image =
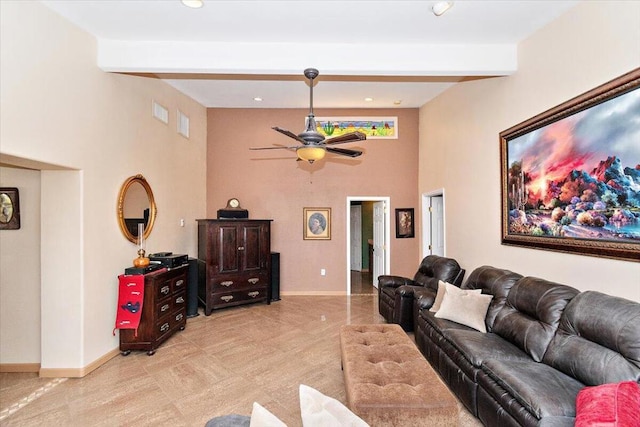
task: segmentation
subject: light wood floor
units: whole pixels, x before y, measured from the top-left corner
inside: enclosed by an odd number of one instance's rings
[[[369,295],[377,293],[377,289],[373,287],[372,280],[372,273],[365,271],[357,271],[351,270],[351,295]]]
[[[339,328],[342,324],[384,323],[377,310],[377,295],[355,295],[351,296],[286,296],[270,305],[258,304],[215,311],[209,317],[202,315],[188,319],[186,329],[173,336],[152,357],[143,352],[134,352],[126,357],[119,355],[84,378],[63,380],[57,385],[49,378],[39,378],[34,374],[0,374],[0,426],[203,426],[212,417],[234,413],[249,415],[254,401],[267,408],[290,427],[301,426],[298,391],[299,384],[303,383],[345,403],[345,393],[340,361]],[[480,422],[461,409],[460,426],[478,426]]]

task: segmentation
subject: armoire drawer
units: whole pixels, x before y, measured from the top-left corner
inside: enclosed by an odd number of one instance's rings
[[[259,288],[254,288],[231,292],[215,293],[211,295],[211,303],[215,306],[234,305],[245,302],[256,300],[262,300],[267,298],[267,287],[261,287]]]

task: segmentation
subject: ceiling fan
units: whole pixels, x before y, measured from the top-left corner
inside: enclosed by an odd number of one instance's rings
[[[250,150],[285,149],[295,149],[299,160],[307,161],[311,164],[315,161],[325,157],[326,152],[351,157],[357,157],[361,155],[363,151],[341,148],[336,148],[334,145],[366,140],[366,135],[362,132],[357,131],[343,134],[326,140],[324,135],[318,132],[313,109],[313,81],[319,74],[318,70],[313,68],[304,69],[304,76],[309,79],[310,93],[310,112],[306,119],[305,130],[297,135],[288,130],[277,127],[271,128],[301,143],[303,145],[250,148]]]

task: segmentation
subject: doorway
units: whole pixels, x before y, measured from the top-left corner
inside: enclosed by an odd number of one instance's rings
[[[422,241],[422,258],[432,254],[435,255],[444,256],[446,251],[445,244],[445,225],[444,221],[445,215],[445,200],[444,189],[440,189],[422,195],[422,228],[423,232]]]
[[[358,262],[353,262],[352,257],[360,255],[362,260],[366,252],[366,262],[361,261],[359,277],[366,276],[361,274],[365,269],[370,271],[368,275],[375,292],[377,288],[377,277],[389,271],[390,265],[390,254],[388,242],[390,241],[390,218],[388,213],[389,197],[362,197],[348,196],[346,206],[346,213],[349,217],[349,226],[346,231],[347,257],[347,295],[352,295],[352,272],[353,266],[358,266]],[[363,219],[363,206],[370,206],[372,212],[370,221]],[[365,238],[354,236],[355,233],[372,238]],[[354,248],[354,245],[360,245],[360,248]],[[360,208],[351,209],[356,206],[360,206]],[[358,232],[358,223],[361,227]],[[368,250],[370,244],[372,251]],[[360,215],[360,219],[354,217]],[[367,249],[363,249],[366,243]]]

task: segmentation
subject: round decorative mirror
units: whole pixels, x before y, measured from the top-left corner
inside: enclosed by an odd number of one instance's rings
[[[146,240],[150,234],[153,227],[157,211],[153,193],[150,186],[146,180],[142,175],[138,174],[127,179],[122,186],[118,197],[117,212],[119,225],[124,237],[133,243],[138,243],[138,224],[144,224],[144,239]]]

